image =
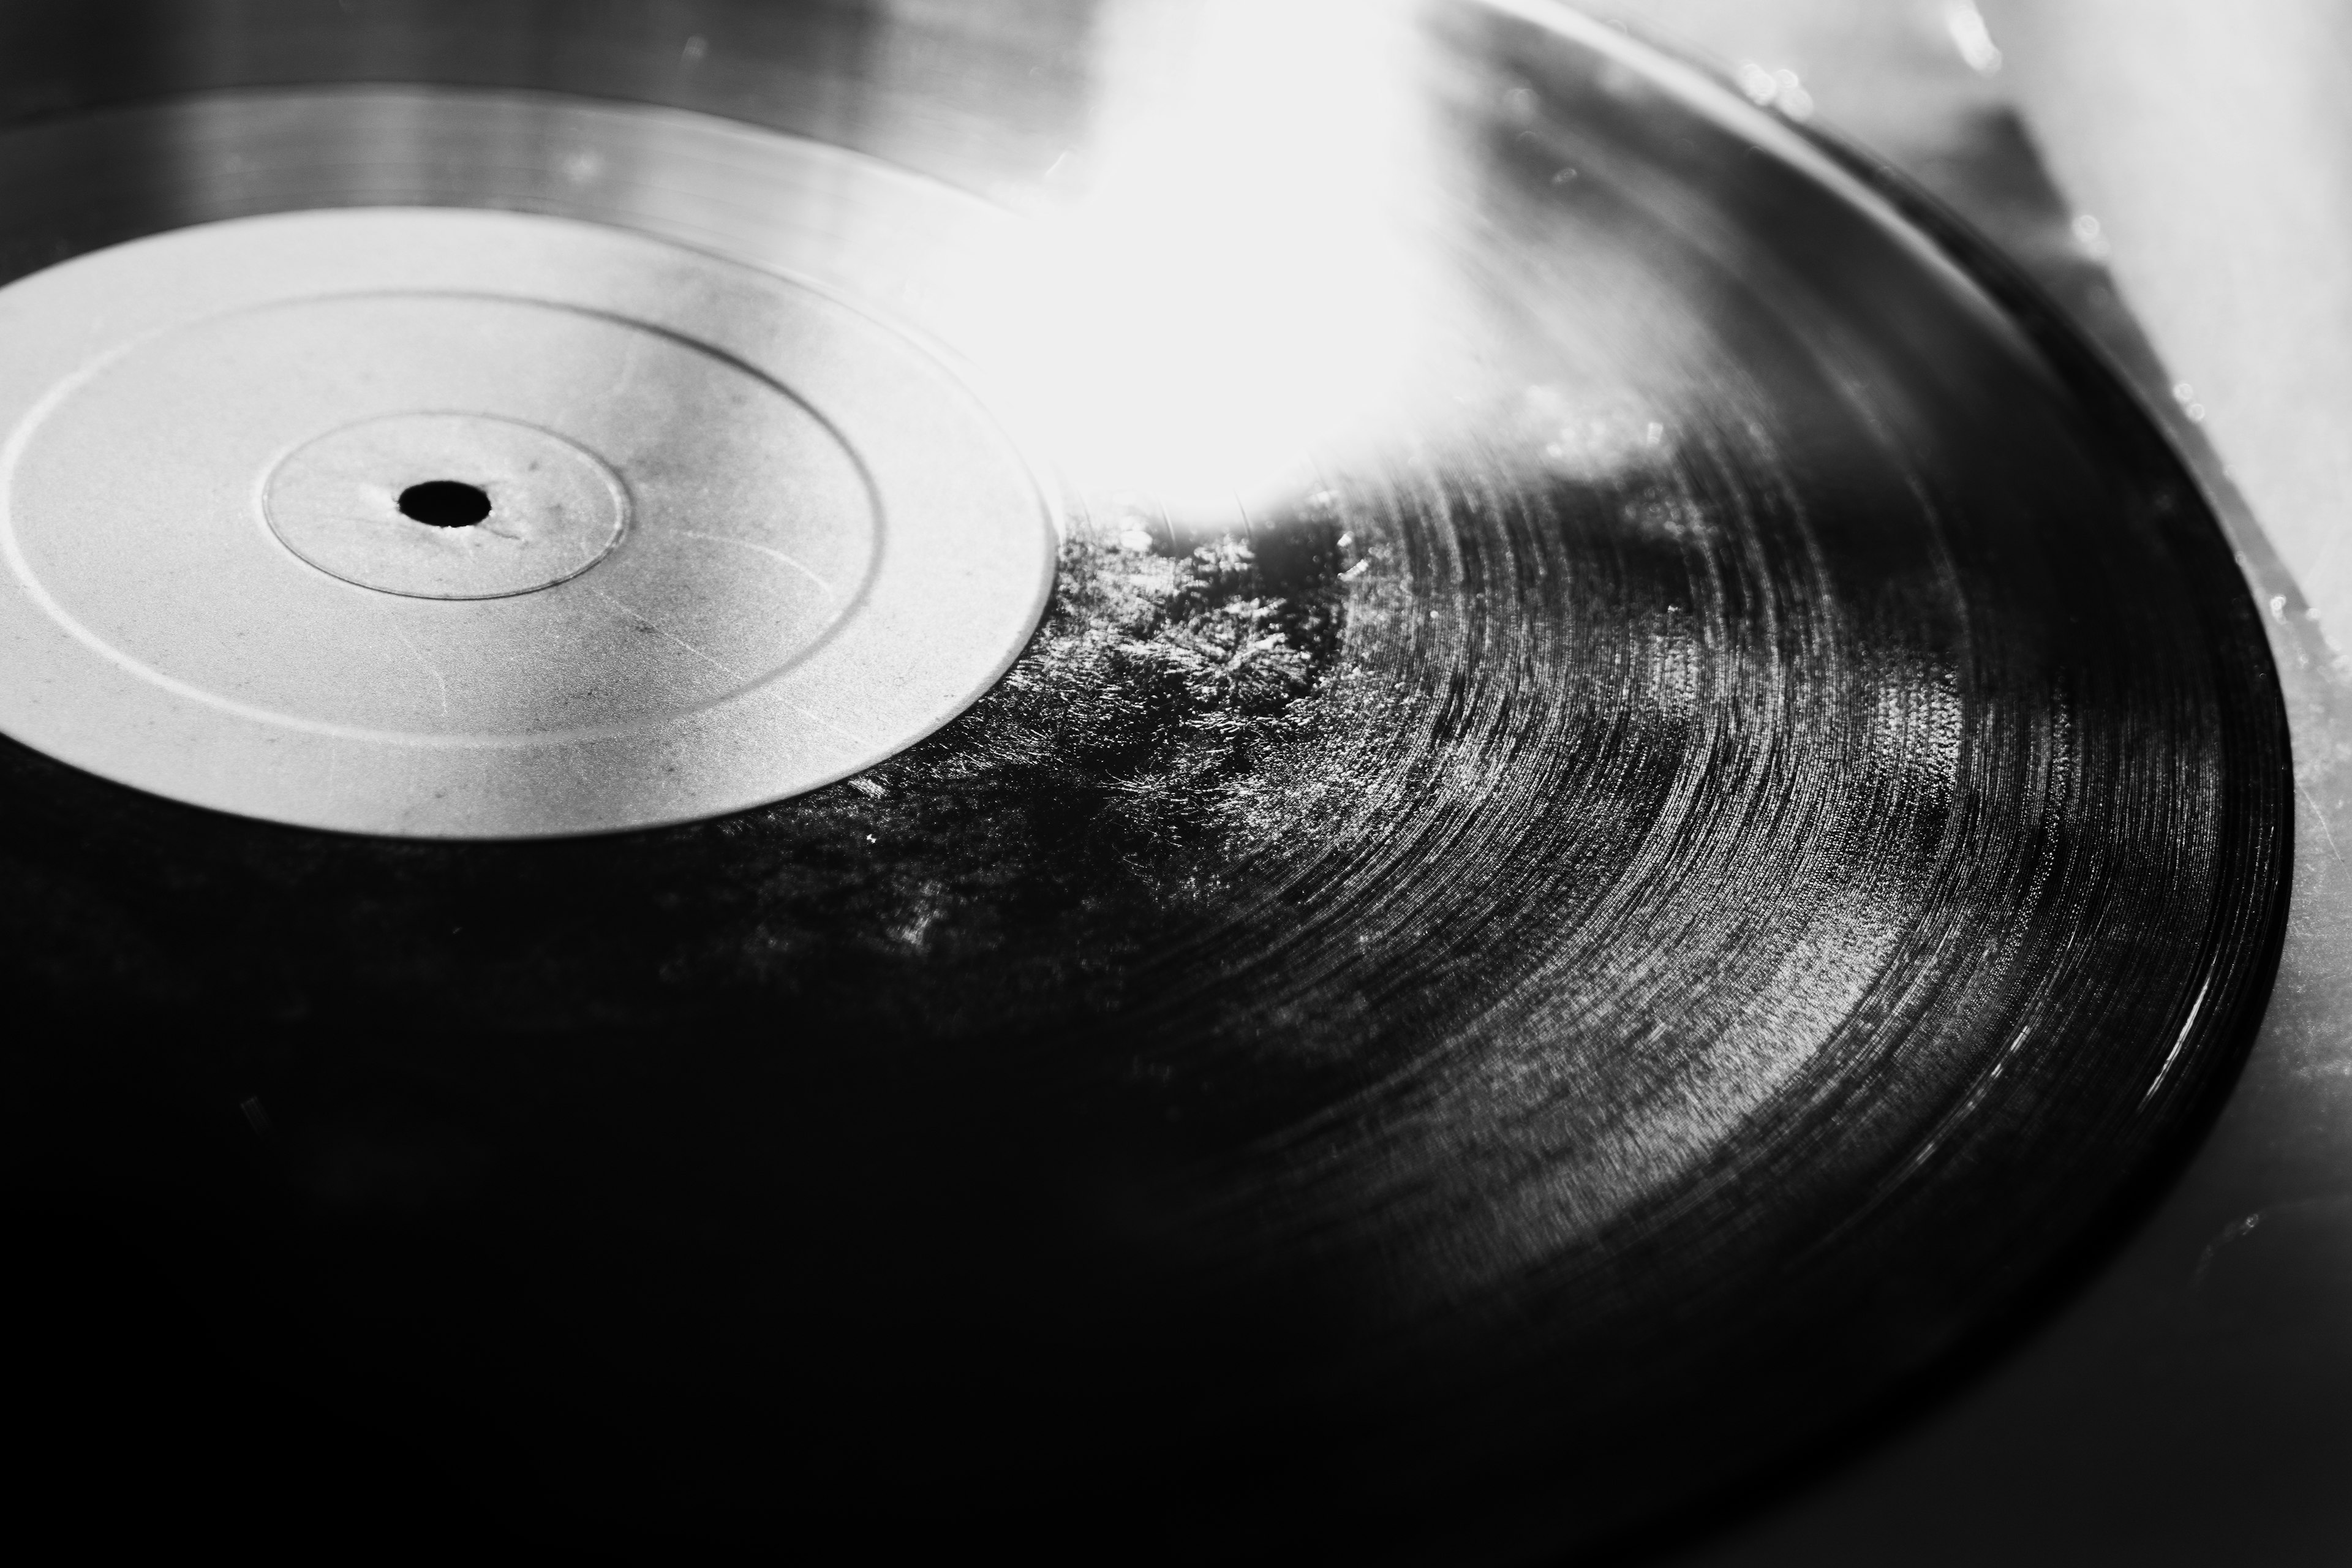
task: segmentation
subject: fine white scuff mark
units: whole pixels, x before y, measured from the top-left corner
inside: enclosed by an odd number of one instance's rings
[[[446,678],[396,622],[390,623],[390,627],[395,637],[415,660],[432,679],[436,688],[441,715],[445,720],[450,716],[449,690]]]
[[[617,399],[635,378],[646,334],[639,332],[628,333],[621,364],[617,367],[605,396],[609,400]]]
[[[591,585],[590,591],[629,617],[638,626],[657,635],[739,683],[748,683],[751,679],[693,644],[666,629],[647,616],[613,597],[610,594]]]
[[[793,711],[822,728],[829,731],[858,748],[867,750],[875,749],[876,743],[867,737],[860,735],[820,713],[795,701],[789,705]]]
[[[828,596],[833,596],[835,591],[829,581],[790,554],[769,546],[736,537],[680,530],[677,537],[732,544],[770,557],[805,576]]]
[[[2319,829],[2332,857],[2340,862],[2344,858],[2333,836],[2325,811],[2299,777],[2296,781],[2296,789],[2309,809],[2313,820]]]

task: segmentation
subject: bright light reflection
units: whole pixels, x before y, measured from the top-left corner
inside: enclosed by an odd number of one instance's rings
[[[1046,252],[1027,289],[1018,390],[1079,483],[1148,489],[1173,506],[1249,499],[1300,472],[1308,451],[1357,430],[1394,394],[1414,353],[1419,291],[1406,215],[1426,200],[1425,155],[1407,7],[1401,0],[1206,0],[1205,4],[1113,9],[1098,67],[1105,121],[1088,163],[1053,177],[1083,191],[1074,206],[1046,217]]]

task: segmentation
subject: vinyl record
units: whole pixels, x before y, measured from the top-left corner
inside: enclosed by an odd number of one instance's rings
[[[2120,384],[1985,248],[1862,160],[1616,32],[1535,3],[1328,7],[336,6],[281,1],[231,10],[26,7],[0,51],[0,868],[18,1121],[8,1194],[46,1253],[58,1479],[100,1450],[131,1493],[218,1506],[254,1462],[356,1517],[425,1506],[556,1540],[785,1542],[840,1522],[1138,1555],[1310,1550],[1461,1562],[1635,1544],[1885,1412],[2092,1258],[2210,1109],[2268,990],[2287,888],[2288,743],[2262,627],[2207,501]]]

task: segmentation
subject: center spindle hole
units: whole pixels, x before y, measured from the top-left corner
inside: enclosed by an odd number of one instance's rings
[[[476,486],[454,480],[433,480],[411,486],[400,493],[397,503],[402,513],[413,520],[434,527],[453,528],[468,526],[480,522],[491,510],[491,501],[486,491]]]

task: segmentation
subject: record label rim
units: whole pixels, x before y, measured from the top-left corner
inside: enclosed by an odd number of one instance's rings
[[[1057,539],[1032,465],[960,376],[908,336],[802,283],[625,229],[544,216],[441,208],[342,208],[228,218],[87,253],[0,290],[20,352],[9,359],[1,620],[13,645],[12,679],[0,683],[0,729],[61,759],[170,797],[299,826],[413,837],[510,837],[600,832],[705,817],[814,788],[904,748],[977,698],[1024,646],[1049,594]],[[374,484],[362,510],[425,549],[372,566],[297,548],[270,510],[273,484],[323,438],[381,420],[434,421],[471,409],[523,443],[522,468],[577,447],[572,474],[541,499],[578,515],[483,577],[466,557],[447,581],[450,545],[491,543],[499,519],[446,533],[398,516],[390,481]],[[486,342],[520,310],[544,348],[475,365],[383,368],[445,315],[443,353],[465,358],[468,311]],[[611,671],[567,697],[568,637]],[[215,454],[275,428],[289,432],[231,473]],[[598,375],[559,373],[582,352],[623,373],[611,407]],[[269,606],[310,605],[316,658]],[[227,439],[196,451],[173,407]],[[386,625],[369,652],[334,628]],[[734,433],[758,404],[778,434]],[[331,502],[320,526],[355,526]],[[51,428],[92,431],[58,448]],[[470,651],[448,665],[435,638]],[[562,551],[552,568],[512,564]],[[383,401],[402,373],[416,389]],[[803,545],[760,531],[797,527]],[[301,399],[305,373],[326,389]]]

